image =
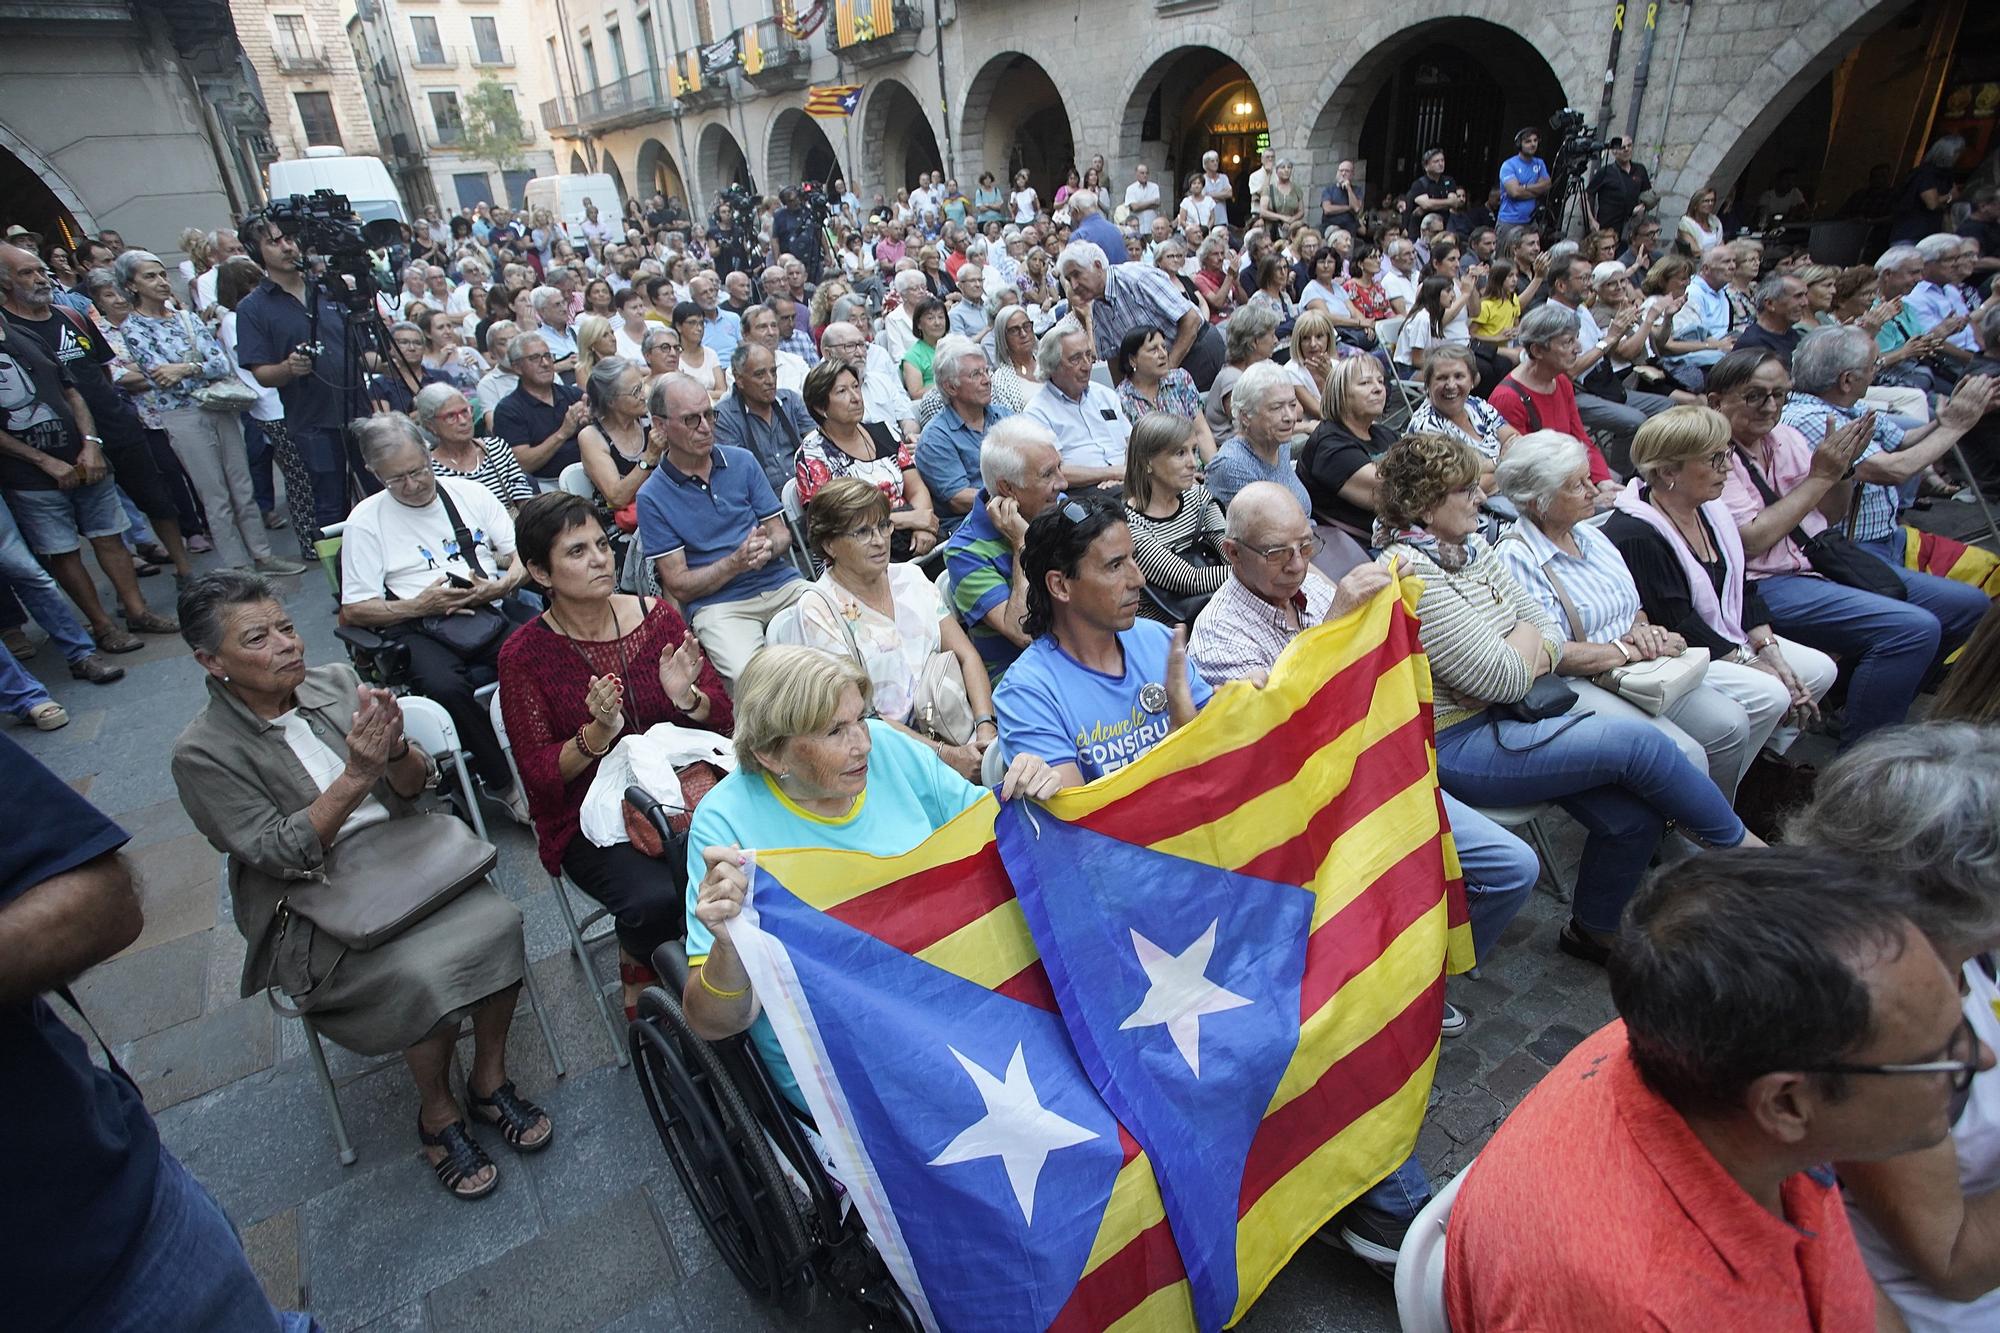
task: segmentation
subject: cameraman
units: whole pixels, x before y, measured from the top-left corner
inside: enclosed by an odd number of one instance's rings
[[[350,419],[368,414],[361,381],[362,367],[349,363],[345,309],[325,288],[310,283],[298,240],[261,213],[245,218],[239,235],[256,250],[267,277],[236,307],[239,362],[264,386],[278,389],[284,412],[282,432],[273,442],[297,450],[312,481],[311,508],[318,528],[346,519],[348,511],[347,475],[366,476],[344,426]],[[317,356],[301,349],[317,341]],[[317,318],[308,303],[317,300]]]
[[[780,191],[780,206],[773,218],[774,249],[780,254],[790,253],[804,264],[809,281],[817,284],[822,270],[822,256],[820,238],[820,223],[813,209],[802,205],[799,188],[793,187]]]

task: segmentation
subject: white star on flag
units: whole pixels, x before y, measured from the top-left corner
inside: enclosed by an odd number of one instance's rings
[[[1138,960],[1151,985],[1136,1010],[1121,1023],[1120,1030],[1163,1024],[1196,1079],[1200,1076],[1198,1034],[1200,1016],[1247,1006],[1253,1001],[1212,983],[1205,974],[1214,949],[1218,918],[1180,955],[1171,955],[1135,930],[1130,930]]]
[[[947,1047],[973,1081],[987,1109],[984,1117],[959,1133],[929,1165],[940,1166],[1000,1156],[1025,1223],[1032,1224],[1034,1197],[1040,1172],[1049,1153],[1101,1137],[1043,1107],[1026,1071],[1023,1047],[1017,1043],[1002,1081],[954,1048]]]

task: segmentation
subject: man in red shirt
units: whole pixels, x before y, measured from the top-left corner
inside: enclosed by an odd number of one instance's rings
[[[1842,857],[1784,847],[1705,853],[1663,874],[1634,898],[1608,970],[1619,1019],[1585,1040],[1524,1100],[1469,1170],[1449,1219],[1445,1282],[1454,1333],[1488,1330],[1859,1330],[1904,1328],[1863,1267],[1829,1162],[1882,1159],[1939,1142],[1949,1131],[1955,1094],[1994,1058],[1963,1021],[1954,978],[1899,907],[1895,890]]]

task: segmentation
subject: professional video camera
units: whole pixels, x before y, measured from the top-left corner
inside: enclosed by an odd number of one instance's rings
[[[801,206],[807,209],[817,225],[823,229],[836,209],[838,204],[824,184],[816,181],[805,181],[797,188]]]
[[[325,188],[308,195],[294,194],[283,200],[274,199],[264,211],[269,221],[285,234],[296,239],[302,252],[335,281],[325,283],[328,293],[353,312],[372,312],[380,285],[372,251],[386,251],[392,271],[408,260],[399,224],[393,219],[379,219],[364,225],[351,209],[348,198]]]
[[[1566,226],[1565,214],[1573,193],[1585,183],[1606,147],[1593,128],[1588,127],[1585,113],[1573,107],[1564,107],[1551,117],[1549,125],[1556,142],[1547,159],[1552,185],[1543,202],[1549,221],[1556,226]]]

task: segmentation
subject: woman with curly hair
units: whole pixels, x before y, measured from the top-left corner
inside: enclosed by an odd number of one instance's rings
[[[1438,774],[1445,791],[1475,807],[1555,801],[1587,830],[1570,919],[1557,938],[1563,953],[1602,965],[1620,928],[1620,918],[1670,820],[1687,836],[1711,847],[1758,845],[1709,776],[1689,763],[1672,740],[1646,722],[1604,717],[1576,708],[1576,695],[1555,678],[1566,636],[1550,615],[1516,580],[1479,534],[1483,460],[1470,445],[1439,435],[1406,435],[1377,462],[1375,546],[1423,584],[1417,612],[1433,678]]]

